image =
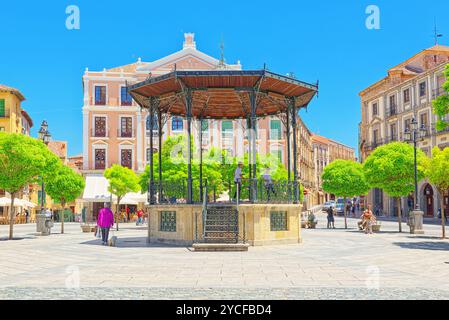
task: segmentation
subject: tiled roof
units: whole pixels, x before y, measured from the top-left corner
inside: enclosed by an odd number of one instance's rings
[[[20,100],[20,101],[24,101],[25,99],[25,98],[22,94],[18,89],[1,84],[0,85],[0,92],[9,92],[16,95]]]

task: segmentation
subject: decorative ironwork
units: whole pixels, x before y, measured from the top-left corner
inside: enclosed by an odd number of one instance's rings
[[[160,231],[165,232],[176,232],[176,211],[164,211],[160,212]]]
[[[238,210],[233,206],[209,206],[207,210],[205,222],[205,228],[204,241],[207,243],[238,243],[238,235],[239,231],[238,224]]]
[[[270,214],[270,219],[271,231],[288,231],[287,215],[287,211],[272,211]]]

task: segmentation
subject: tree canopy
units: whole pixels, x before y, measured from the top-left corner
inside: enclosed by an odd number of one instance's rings
[[[439,132],[445,129],[449,126],[448,120],[445,120],[445,116],[449,114],[449,63],[445,68],[444,74],[446,78],[446,82],[443,84],[443,88],[447,93],[439,96],[432,102],[433,106],[433,112],[437,115],[438,119],[436,124],[436,128]]]
[[[378,147],[366,160],[364,164],[364,170],[367,183],[372,188],[379,188],[384,190],[389,196],[396,197],[406,196],[414,191],[414,149],[410,144],[399,142],[396,142]],[[424,167],[426,160],[426,156],[422,150],[418,149],[417,154],[418,181],[422,180],[425,176],[424,171]]]
[[[108,191],[117,196],[119,202],[120,199],[128,193],[133,192],[138,192],[140,189],[139,180],[137,176],[134,171],[126,167],[115,164],[109,168],[104,171],[104,176],[109,182],[109,186]]]
[[[58,167],[53,176],[46,182],[45,187],[46,191],[51,198],[59,201],[63,206],[67,203],[75,200],[82,192],[84,188],[85,184],[84,179],[81,175],[77,174],[74,170],[61,163]]]
[[[323,185],[323,190],[328,193],[343,197],[350,197],[364,195],[369,191],[369,186],[366,180],[363,170],[363,166],[359,163],[347,160],[336,160],[325,167],[322,176]]]

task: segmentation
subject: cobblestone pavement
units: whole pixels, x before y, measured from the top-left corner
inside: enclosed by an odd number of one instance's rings
[[[382,232],[374,235],[366,235],[356,230],[356,220],[349,220],[350,229],[344,231],[342,218],[337,218],[336,230],[324,230],[325,216],[319,215],[318,230],[303,230],[303,244],[249,248],[249,252],[227,253],[194,253],[190,248],[152,244],[146,245],[146,228],[124,223],[116,234],[119,238],[117,247],[105,247],[91,234],[82,233],[79,224],[66,224],[66,234],[62,235],[57,233],[44,237],[35,234],[35,225],[20,225],[15,227],[15,234],[20,240],[0,241],[0,299],[42,298],[49,299],[77,299],[81,298],[120,299],[227,299],[419,299],[449,299],[449,240],[440,240],[441,227],[431,225],[425,225],[426,235],[398,234],[396,222],[382,222]],[[0,226],[0,239],[7,236],[7,226]],[[53,230],[57,232],[60,228],[57,223]],[[404,230],[409,230],[404,223]]]

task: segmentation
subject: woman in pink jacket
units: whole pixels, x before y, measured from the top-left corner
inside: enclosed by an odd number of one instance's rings
[[[101,229],[101,233],[103,245],[107,245],[108,241],[109,233],[110,228],[114,225],[114,216],[109,203],[107,203],[104,208],[102,208],[99,212],[98,218],[97,221],[97,226]]]

